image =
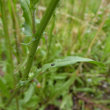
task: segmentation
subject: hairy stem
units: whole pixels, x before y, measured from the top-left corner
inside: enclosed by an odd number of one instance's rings
[[[39,42],[41,38],[42,34],[44,31],[52,15],[57,5],[60,0],[51,0],[51,1],[42,19],[37,29],[37,31],[35,35],[35,40],[34,40],[30,49],[30,51],[26,65],[26,67],[24,71],[24,78],[27,78],[29,73],[32,66],[34,56],[38,46]]]
[[[60,0],[51,0],[51,1],[41,21],[41,22],[38,27],[37,32],[35,35],[36,40],[32,43],[32,45],[30,49],[30,53],[26,64],[26,69],[25,67],[24,74],[25,72],[23,79],[26,79],[27,78],[32,65],[33,59],[38,46],[39,42],[41,38],[41,36],[47,25],[55,9],[57,5]],[[14,92],[7,102],[6,105],[7,106],[11,103],[13,99],[17,94],[20,90],[20,86],[18,89],[17,87],[14,91]]]
[[[36,11],[34,9],[32,12],[32,27],[33,37],[36,32],[35,23],[35,17]]]
[[[10,38],[9,38],[9,33],[8,33],[8,23],[7,23],[7,17],[6,17],[7,16],[7,13],[6,13],[6,7],[5,7],[5,4],[6,4],[5,0],[2,0],[0,1],[1,12],[2,12],[2,23],[3,23],[3,29],[4,29],[4,38],[5,38],[5,44],[6,44],[6,54],[7,56],[6,56],[8,61],[8,64],[11,64],[7,66],[7,68],[9,67],[8,71],[7,72],[12,74],[13,73],[14,65],[13,65],[13,60],[12,60],[12,47],[11,47]],[[10,67],[9,66],[10,66]]]
[[[16,51],[17,64],[21,63],[20,62],[20,53],[19,49],[18,38],[16,37],[20,37],[18,33],[21,33],[17,30],[19,30],[18,21],[16,15],[17,17],[15,10],[16,12],[15,6],[13,5],[15,5],[12,0],[10,0],[11,5],[12,17],[13,24],[14,34],[15,39]],[[16,109],[19,110],[19,99],[17,95],[16,98]],[[21,76],[21,72],[19,70],[19,76]],[[16,87],[17,81],[16,79],[15,83],[15,87]]]
[[[12,0],[10,0],[12,11],[12,17],[13,23],[14,33],[16,46],[17,62],[19,65],[20,61],[20,53],[19,42],[17,37],[19,37],[21,40],[20,29],[17,17],[15,4],[14,4]]]

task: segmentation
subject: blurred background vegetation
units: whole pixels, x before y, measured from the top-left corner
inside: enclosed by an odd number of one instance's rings
[[[12,100],[11,104],[7,108],[3,107],[13,92],[13,88],[16,86],[15,75],[10,73],[16,73],[17,70],[24,67],[24,62],[26,58],[29,53],[29,49],[32,42],[35,39],[32,37],[35,30],[34,31],[33,26],[37,27],[50,1],[51,0],[41,0],[31,3],[30,0],[0,0],[0,50],[0,110],[110,110],[110,1],[108,0],[60,0],[56,10],[53,15],[44,33],[43,33],[41,41],[34,59],[33,65],[31,71],[29,75],[30,77],[34,74],[37,74],[34,80],[22,90],[19,96]],[[44,64],[52,62],[57,59],[67,56],[77,56],[89,58],[102,63],[106,66],[102,67],[88,63],[77,63],[73,65],[49,69],[44,72],[39,74],[39,70]],[[35,21],[32,19],[35,18]]]

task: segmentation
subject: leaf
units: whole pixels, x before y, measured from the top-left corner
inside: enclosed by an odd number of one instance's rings
[[[99,65],[104,65],[100,63],[91,59],[87,58],[80,57],[76,56],[69,56],[67,57],[66,57],[62,59],[58,59],[51,63],[47,64],[44,65],[41,69],[42,73],[43,72],[50,68],[59,67],[70,65],[80,62],[87,62]]]
[[[95,93],[97,91],[93,88],[88,88],[84,87],[86,88],[75,88],[73,89],[77,92],[90,92]]]
[[[40,1],[38,0],[30,0],[30,4],[32,9],[34,9],[36,4]]]
[[[0,91],[4,94],[2,95],[9,96],[9,91],[8,91],[6,82],[4,78],[2,77],[0,77]]]
[[[62,101],[60,107],[61,110],[66,110],[64,109],[68,110],[72,110],[71,109],[73,105],[72,95],[71,94],[67,94],[67,96],[66,94]]]
[[[35,4],[39,2],[39,0],[30,0],[31,4]]]
[[[65,91],[73,84],[77,77],[78,76],[74,73],[73,73],[70,79],[68,79],[65,83],[58,85],[60,84],[56,84],[55,87],[55,89],[53,93],[53,96],[57,96],[61,94]]]
[[[61,85],[59,89],[59,87],[55,90],[57,91],[61,91],[66,89],[70,87],[71,85],[75,80],[77,76],[75,73],[73,73],[70,79],[65,82],[62,86]]]
[[[108,37],[107,35],[105,46],[104,50],[105,54],[110,53],[110,34]]]
[[[26,103],[30,100],[34,92],[34,86],[32,85],[30,85],[29,89],[26,91],[25,96],[23,102]]]
[[[68,73],[62,73],[58,74],[55,74],[53,78],[55,80],[59,80],[66,79],[68,75]]]
[[[26,27],[27,27],[31,25],[32,25],[32,20],[30,6],[29,8],[30,3],[29,0],[20,0],[20,3],[23,11],[23,15],[25,19],[25,23]]]

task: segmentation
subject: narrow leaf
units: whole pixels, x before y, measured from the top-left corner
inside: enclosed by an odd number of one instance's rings
[[[44,65],[41,69],[42,73],[43,72],[50,68],[59,67],[70,65],[80,62],[87,62],[99,65],[104,65],[100,63],[88,58],[86,58],[75,56],[69,56],[67,57],[66,57],[62,59],[58,59],[51,63],[47,64]]]

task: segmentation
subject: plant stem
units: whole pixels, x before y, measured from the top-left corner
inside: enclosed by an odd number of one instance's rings
[[[36,32],[35,23],[35,16],[36,12],[33,8],[32,13],[32,27],[33,37]]]
[[[15,8],[12,0],[10,0],[12,12],[12,16],[13,24],[14,34],[16,47],[16,51],[17,61],[18,65],[20,62],[20,57],[19,48],[17,36],[19,36],[18,33],[19,33],[18,29],[19,31],[18,26],[18,22],[16,21],[18,21],[16,16],[17,16],[14,8]]]
[[[11,5],[11,9],[12,13],[11,11],[12,15],[13,26],[14,32],[15,42],[16,48],[16,52],[17,64],[21,63],[20,62],[20,52],[19,49],[20,51],[19,46],[17,36],[21,37],[19,35],[20,35],[19,28],[17,17],[15,10],[16,10],[15,5],[12,0],[10,0]],[[19,99],[17,95],[16,98],[16,109],[19,110]],[[19,78],[21,76],[21,72],[19,70]],[[16,79],[15,82],[15,86],[16,88],[17,81]],[[18,33],[19,33],[19,34],[18,34]]]
[[[24,71],[25,74],[24,75],[23,79],[26,79],[27,78],[32,65],[33,59],[37,48],[40,40],[41,38],[41,36],[47,25],[55,9],[57,5],[60,0],[51,0],[51,1],[45,13],[45,14],[42,19],[41,22],[38,27],[37,33],[35,34],[36,38],[35,36],[36,39],[33,43],[30,49],[30,53],[28,59],[25,70]],[[7,106],[10,104],[13,99],[17,94],[20,89],[20,87],[18,88],[16,88],[14,92],[7,102],[6,105]]]
[[[15,4],[14,4],[12,0],[10,0],[11,5],[11,9],[12,13],[11,11],[12,15],[13,25],[14,32],[15,42],[16,48],[16,52],[17,64],[20,64],[20,51],[19,42],[17,37],[21,38],[19,25],[17,17]],[[19,73],[20,78],[22,75],[20,70]]]
[[[4,33],[4,35],[6,47],[6,52],[8,63],[9,64],[7,67],[8,71],[7,72],[12,74],[14,69],[13,61],[12,56],[12,49],[9,36],[8,29],[7,17],[5,16],[7,16],[6,13],[7,15],[6,10],[5,4],[6,4],[5,0],[1,0],[0,3],[1,10],[2,14],[2,18]],[[8,67],[9,66],[9,69]]]
[[[44,31],[52,15],[57,5],[60,0],[51,0],[51,1],[42,19],[37,29],[37,31],[35,35],[35,41],[33,41],[32,46],[31,45],[30,51],[26,65],[26,67],[24,71],[24,78],[27,78],[29,73],[32,66],[34,56],[38,46],[39,42],[41,38],[42,34]]]

